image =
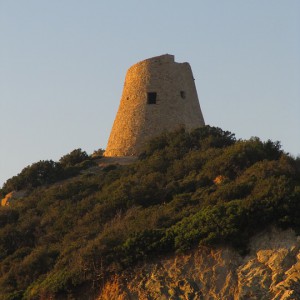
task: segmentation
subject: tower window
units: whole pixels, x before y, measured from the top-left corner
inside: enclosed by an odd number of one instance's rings
[[[157,93],[155,92],[148,92],[147,95],[147,104],[156,104]]]
[[[182,99],[185,99],[186,98],[186,94],[185,91],[180,91],[180,95]]]

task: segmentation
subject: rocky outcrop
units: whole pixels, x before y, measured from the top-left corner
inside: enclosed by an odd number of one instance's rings
[[[250,252],[246,257],[242,257],[234,250],[229,248],[211,249],[202,247],[187,254],[173,256],[135,268],[132,272],[118,275],[110,281],[105,284],[98,299],[103,300],[107,299],[130,300],[136,299],[143,300],[158,299],[162,300],[173,299],[223,299],[243,300],[258,299],[275,300],[300,299],[300,240],[292,230],[282,231],[271,229],[253,238],[250,244]]]
[[[22,198],[26,195],[27,191],[23,190],[19,191],[13,191],[7,194],[6,195],[2,200],[1,198],[1,206],[8,206],[14,201]]]

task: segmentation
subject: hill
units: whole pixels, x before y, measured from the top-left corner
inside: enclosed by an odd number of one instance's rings
[[[177,253],[187,253],[199,245],[214,248],[221,246],[231,247],[243,256],[249,252],[249,239],[263,230],[273,226],[283,229],[292,228],[298,235],[300,228],[300,160],[292,158],[281,150],[278,142],[263,142],[256,138],[248,140],[236,140],[234,134],[214,127],[205,126],[188,133],[183,130],[164,134],[150,142],[137,161],[129,165],[115,165],[97,166],[99,157],[92,157],[78,149],[63,157],[59,162],[43,161],[34,164],[6,182],[1,191],[3,196],[12,191],[27,191],[25,196],[0,209],[0,299],[84,299],[95,299],[108,281],[125,270],[130,270],[142,263]]]

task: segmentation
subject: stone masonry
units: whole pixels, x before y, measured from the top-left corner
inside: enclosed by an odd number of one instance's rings
[[[171,131],[181,127],[185,127],[187,131],[204,125],[204,121],[200,107],[191,67],[188,63],[178,63],[174,61],[174,56],[167,54],[161,56],[150,58],[133,65],[127,72],[120,104],[113,126],[104,156],[133,156],[138,155],[146,142],[150,139],[166,131]]]

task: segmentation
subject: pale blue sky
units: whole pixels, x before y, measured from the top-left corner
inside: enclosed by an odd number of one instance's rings
[[[177,62],[188,61],[191,65],[196,82],[200,103],[206,123],[235,133],[238,139],[259,136],[263,140],[269,139],[281,141],[284,150],[296,156],[300,153],[300,0],[186,0],[116,1],[87,0],[0,0],[0,180],[0,187],[5,180],[21,171],[25,166],[43,159],[57,160],[63,155],[79,147],[91,154],[96,149],[105,147],[120,100],[126,71],[132,64],[150,57],[167,53],[174,54]]]

